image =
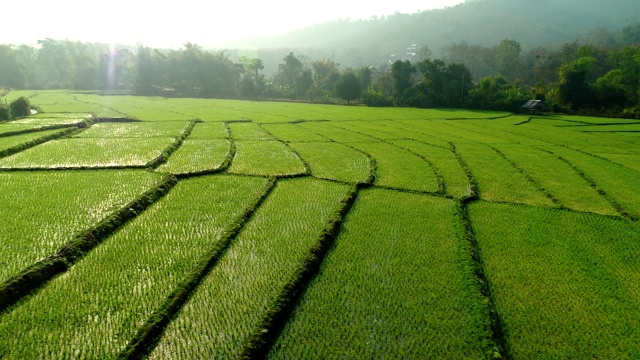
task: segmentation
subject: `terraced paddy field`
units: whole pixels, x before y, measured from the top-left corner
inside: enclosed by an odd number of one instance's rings
[[[637,121],[538,114],[534,116],[479,111],[406,109],[198,99],[173,99],[43,91],[10,92],[13,97],[25,95],[45,111],[32,117],[0,124],[0,350],[1,359],[138,358],[167,359],[340,359],[403,358],[498,359],[579,358],[640,359],[640,125]]]

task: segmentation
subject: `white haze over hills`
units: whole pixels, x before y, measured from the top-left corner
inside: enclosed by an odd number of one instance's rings
[[[208,2],[192,0],[153,2],[129,0],[94,1],[62,0],[32,0],[27,3],[15,1],[5,2],[2,6],[3,19],[0,34],[0,44],[36,44],[40,38],[65,39],[74,41],[127,44],[132,45],[138,43],[153,47],[178,48],[187,41],[206,47],[233,47],[242,44],[242,39],[280,34],[336,19],[362,19],[399,13],[411,13],[454,6],[465,0],[433,0],[349,1],[327,0],[320,2],[306,2],[289,0]]]

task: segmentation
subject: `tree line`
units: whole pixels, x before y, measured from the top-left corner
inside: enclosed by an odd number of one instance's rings
[[[268,77],[264,72],[264,64],[260,58],[240,57],[234,61],[226,51],[208,51],[195,44],[188,43],[178,50],[153,49],[139,44],[134,47],[118,47],[96,44],[46,39],[38,42],[38,47],[0,45],[0,86],[18,89],[58,89],[130,91],[140,95],[300,100],[323,103],[360,101],[369,106],[450,107],[517,111],[524,102],[533,98],[543,100],[548,108],[555,111],[613,116],[640,117],[640,45],[597,46],[568,43],[554,50],[541,47],[525,52],[516,40],[506,39],[492,47],[459,43],[448,46],[442,59],[432,58],[428,47],[421,46],[417,56],[373,66],[342,69],[332,56],[314,60],[291,52],[282,59],[276,72]]]

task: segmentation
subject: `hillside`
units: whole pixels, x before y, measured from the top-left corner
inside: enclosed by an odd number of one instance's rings
[[[396,14],[363,20],[341,19],[294,31],[284,35],[253,39],[243,43],[242,47],[252,47],[266,49],[288,48],[293,49],[324,49],[335,54],[349,54],[357,56],[363,53],[373,53],[377,51],[389,53],[412,44],[426,45],[437,55],[444,47],[457,42],[492,46],[507,38],[515,39],[527,48],[543,45],[556,45],[575,40],[600,28],[612,33],[632,23],[640,21],[640,2],[632,0],[596,0],[585,2],[574,0],[553,1],[541,0],[534,3],[523,0],[467,0],[467,2],[454,7],[411,14]]]

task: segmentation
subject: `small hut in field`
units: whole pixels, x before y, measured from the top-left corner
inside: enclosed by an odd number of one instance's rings
[[[540,100],[529,100],[528,102],[524,104],[521,108],[525,111],[530,112],[535,112],[542,111],[544,108],[544,103]]]

